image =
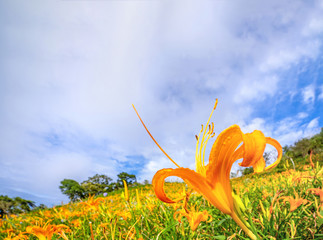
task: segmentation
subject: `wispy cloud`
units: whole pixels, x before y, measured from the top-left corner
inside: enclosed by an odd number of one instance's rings
[[[305,88],[302,92],[303,98],[304,103],[307,104],[313,104],[315,100],[315,89],[313,85],[310,85],[306,87]]]

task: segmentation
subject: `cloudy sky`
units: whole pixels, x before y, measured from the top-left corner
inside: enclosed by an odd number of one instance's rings
[[[212,120],[217,134],[232,124],[239,124],[245,133],[257,129],[276,139],[283,145],[293,144],[296,140],[318,133],[323,125],[323,1],[273,0],[269,1],[241,0],[178,1],[164,0],[67,0],[35,1],[4,0],[0,4],[0,195],[19,196],[49,205],[68,201],[58,188],[61,180],[68,178],[83,181],[97,173],[107,175],[115,179],[117,174],[123,171],[137,175],[139,181],[151,180],[155,172],[162,167],[175,167],[160,151],[151,140],[140,123],[130,104],[134,104],[153,135],[178,164],[185,167],[194,167],[195,146],[196,142],[194,135],[199,132],[201,124],[206,122],[215,100],[220,99]]]

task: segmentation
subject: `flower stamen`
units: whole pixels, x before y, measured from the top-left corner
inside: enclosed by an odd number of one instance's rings
[[[209,139],[215,136],[214,129],[214,123],[209,124],[210,121],[214,111],[216,108],[218,102],[217,98],[213,109],[212,110],[208,120],[205,126],[207,126],[204,128],[202,124],[202,130],[201,128],[198,138],[196,135],[197,140],[196,149],[196,171],[205,177],[206,176],[205,157],[205,152],[207,143]],[[200,136],[203,131],[202,138],[200,141]]]
[[[168,159],[169,159],[179,168],[181,167],[167,154],[154,138],[151,133],[150,133],[148,129],[141,118],[134,105],[132,104],[133,107],[136,113],[145,129],[149,135],[155,143],[159,148],[165,155]]]

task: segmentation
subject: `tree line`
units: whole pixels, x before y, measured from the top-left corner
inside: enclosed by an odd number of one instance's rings
[[[320,156],[323,155],[323,128],[321,128],[321,132],[320,133],[315,135],[310,138],[304,138],[294,143],[294,145],[289,146],[285,146],[284,145],[283,150],[285,157],[291,157],[295,159],[299,158],[303,158],[307,156],[311,151],[315,154]]]
[[[73,202],[80,199],[84,199],[90,196],[96,196],[102,194],[106,194],[109,192],[123,188],[123,181],[125,181],[128,185],[132,185],[137,184],[137,180],[135,174],[129,174],[125,172],[117,174],[117,181],[113,182],[111,178],[106,175],[101,174],[101,175],[97,174],[80,183],[75,180],[71,179],[65,179],[60,182],[61,184],[59,187],[62,193],[68,196],[71,202]]]
[[[123,188],[123,179],[129,186],[137,184],[137,180],[135,175],[122,172],[117,175],[118,178],[116,182],[113,182],[111,178],[105,175],[101,175],[97,174],[80,183],[72,179],[65,179],[60,182],[61,185],[59,187],[63,194],[67,195],[71,201],[75,201],[78,199],[83,199],[93,195],[98,195],[110,192],[118,189]],[[38,205],[37,207],[34,201],[24,199],[19,197],[11,198],[6,195],[0,195],[0,219],[6,215],[26,213],[35,210],[43,209],[48,208],[43,204]],[[145,180],[146,185],[148,181]]]
[[[18,197],[12,198],[11,198],[6,195],[0,195],[0,219],[4,217],[5,215],[16,214],[24,213],[29,212],[34,209],[43,209],[47,207],[43,203],[38,206],[35,205],[35,202]]]

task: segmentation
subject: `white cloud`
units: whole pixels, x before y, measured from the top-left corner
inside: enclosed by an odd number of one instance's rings
[[[75,153],[61,153],[59,154],[54,154],[47,159],[43,159],[40,161],[29,163],[34,169],[37,169],[37,171],[30,171],[33,173],[29,173],[30,185],[37,185],[35,191],[45,192],[47,187],[52,188],[57,188],[60,183],[64,178],[73,179],[79,181],[83,181],[85,176],[90,176],[91,172],[91,165],[93,160],[89,158],[83,154]],[[41,179],[42,184],[39,186],[37,182],[33,182],[35,178],[37,179]],[[52,174],[47,174],[50,172]]]
[[[301,112],[297,114],[297,118],[299,119],[303,119],[307,117],[308,117],[309,114],[305,112]]]
[[[310,137],[316,134],[320,131],[319,122],[318,123],[319,118],[318,117],[313,119],[309,122],[305,124],[304,125],[302,116],[298,115],[295,117],[289,117],[284,119],[278,123],[273,134],[273,136],[274,136],[278,139],[282,146],[287,145],[291,145],[297,141],[302,138]]]
[[[275,70],[280,69],[289,69],[291,66],[291,64],[296,64],[304,58],[308,58],[312,59],[316,58],[318,53],[321,46],[321,42],[317,40],[312,41],[307,43],[307,45],[289,45],[291,46],[285,45],[288,49],[283,49],[282,46],[277,46],[277,49],[272,49],[273,52],[268,54],[266,61],[260,66],[260,70],[266,72]]]
[[[252,119],[247,125],[245,124],[244,123],[241,127],[243,132],[245,133],[249,133],[255,130],[260,130],[264,131],[266,124],[265,120],[261,118],[254,118],[256,119]]]
[[[273,96],[277,91],[278,84],[279,80],[276,76],[266,76],[268,77],[263,77],[260,79],[254,79],[249,83],[251,84],[243,84],[240,89],[237,90],[239,91],[234,99],[237,103],[241,101],[259,100],[263,100],[267,97],[269,96]]]
[[[240,125],[243,132],[246,133],[252,132],[254,130],[261,130],[265,136],[274,138],[279,141],[282,146],[287,145],[291,145],[302,138],[310,137],[320,132],[319,117],[310,120],[309,122],[303,119],[308,117],[308,114],[301,112],[294,116],[284,118],[280,121],[276,122],[269,122],[264,119],[260,118],[256,118],[251,120],[248,124],[243,123]]]
[[[319,34],[323,33],[323,21],[321,17],[322,16],[320,16],[313,14],[312,18],[308,21],[308,25],[303,29],[303,34],[306,36],[310,36],[315,34]],[[323,8],[323,7],[321,7],[321,11]]]
[[[312,119],[308,124],[305,129],[304,134],[306,137],[310,137],[319,132],[320,128],[319,123],[319,117]]]
[[[279,141],[282,146],[291,145],[296,141],[304,137],[304,135],[302,130],[295,130],[297,131],[292,131],[286,132],[280,135],[279,137]]]
[[[306,104],[313,104],[315,100],[315,90],[314,85],[309,85],[303,89],[302,94],[303,98],[303,102]]]

